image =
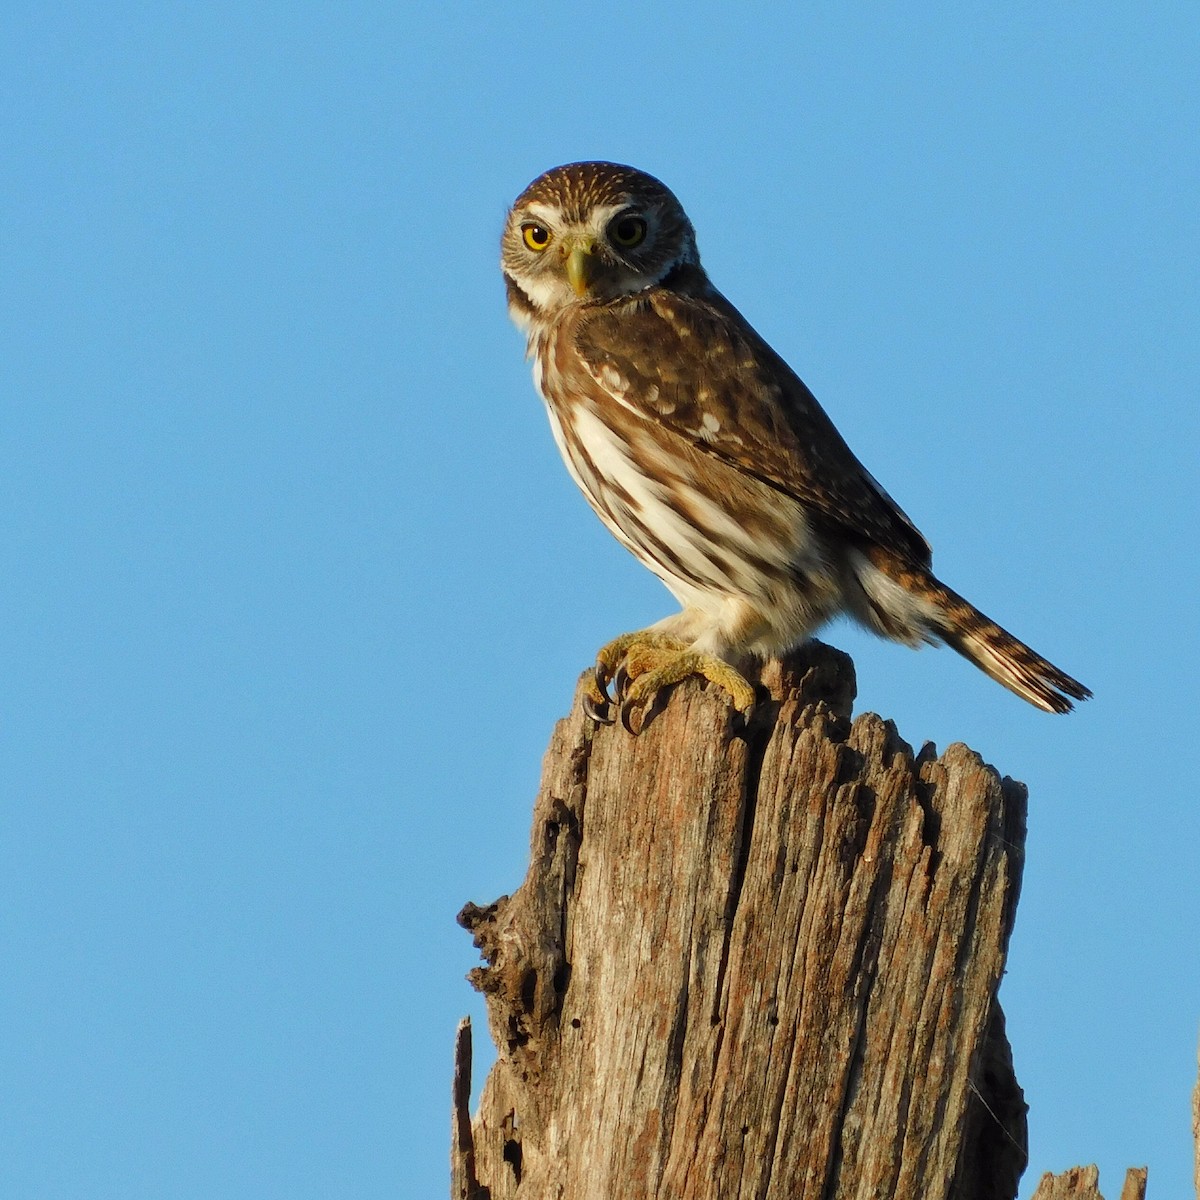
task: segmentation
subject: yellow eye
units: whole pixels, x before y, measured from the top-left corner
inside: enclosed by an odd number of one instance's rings
[[[546,228],[536,223],[529,222],[522,225],[521,230],[524,243],[530,249],[536,251],[543,250],[550,244],[551,234]]]
[[[641,218],[633,216],[624,216],[615,221],[610,230],[610,235],[614,243],[621,248],[630,249],[636,247],[645,239],[647,232],[647,222]]]

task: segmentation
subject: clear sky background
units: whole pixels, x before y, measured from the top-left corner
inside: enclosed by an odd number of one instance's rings
[[[1200,803],[1190,757],[1197,744],[1198,59],[1200,14],[1194,3],[841,4],[10,4],[0,19],[0,535],[0,1195],[13,1200],[292,1200],[446,1195],[452,1034],[459,1016],[484,1012],[462,976],[478,959],[453,915],[521,882],[542,749],[599,643],[672,611],[673,600],[600,526],[566,476],[504,310],[496,243],[507,205],[535,174],[562,161],[604,156],[655,172],[684,200],[713,278],[812,386],[858,454],[929,536],[945,579],[1095,690],[1096,699],[1067,719],[1038,714],[946,650],[911,653],[837,623],[825,636],[856,657],[860,707],[891,716],[911,743],[964,741],[1031,788],[1028,863],[1003,999],[1031,1121],[1030,1193],[1040,1172],[1098,1159],[1110,1198],[1126,1165],[1149,1163],[1152,1198],[1190,1194],[1188,1107],[1200,1017]]]

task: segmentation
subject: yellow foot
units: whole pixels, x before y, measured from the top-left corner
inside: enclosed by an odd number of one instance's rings
[[[584,709],[594,720],[611,724],[609,710],[613,700],[608,691],[609,684],[619,678],[622,683],[627,672],[622,671],[623,665],[631,650],[638,646],[646,651],[663,650],[679,653],[687,649],[686,643],[669,635],[653,630],[641,630],[623,634],[601,647],[597,654],[593,677],[588,683],[584,699]],[[622,686],[618,686],[618,701],[621,697]]]
[[[585,710],[596,720],[609,722],[613,699],[608,692],[608,683],[614,683],[619,714],[623,725],[632,733],[640,732],[645,718],[645,711],[660,690],[696,674],[722,688],[730,695],[733,707],[745,718],[749,717],[755,702],[754,688],[736,668],[716,656],[692,650],[687,643],[664,633],[648,630],[621,635],[599,650],[594,677],[590,682],[584,702]]]

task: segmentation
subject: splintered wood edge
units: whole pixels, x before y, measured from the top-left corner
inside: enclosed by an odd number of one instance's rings
[[[1074,1167],[1060,1174],[1047,1173],[1043,1175],[1031,1200],[1103,1200],[1099,1187],[1099,1172],[1095,1164],[1086,1166]],[[1146,1193],[1148,1168],[1128,1168],[1119,1200],[1146,1200]]]
[[[470,1200],[479,1190],[475,1166],[474,1139],[470,1110],[470,1097],[472,1070],[472,1030],[470,1017],[463,1017],[456,1028],[452,1093],[452,1127],[451,1152],[452,1196],[457,1200]]]

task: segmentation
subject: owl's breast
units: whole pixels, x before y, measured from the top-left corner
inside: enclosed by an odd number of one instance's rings
[[[606,525],[628,548],[638,553],[627,534],[637,515],[654,503],[643,463],[647,449],[645,434],[610,402],[607,406],[589,374],[583,370],[563,333],[558,331],[532,340],[534,384],[545,403],[555,441],[573,479]],[[641,458],[634,445],[641,446]]]
[[[686,605],[699,607],[716,606],[732,595],[764,600],[828,572],[825,554],[812,532],[801,505],[673,432],[619,389],[621,380],[600,381],[572,351],[571,340],[561,334],[538,337],[531,346],[535,382],[546,404],[553,435],[571,475],[607,528]]]

